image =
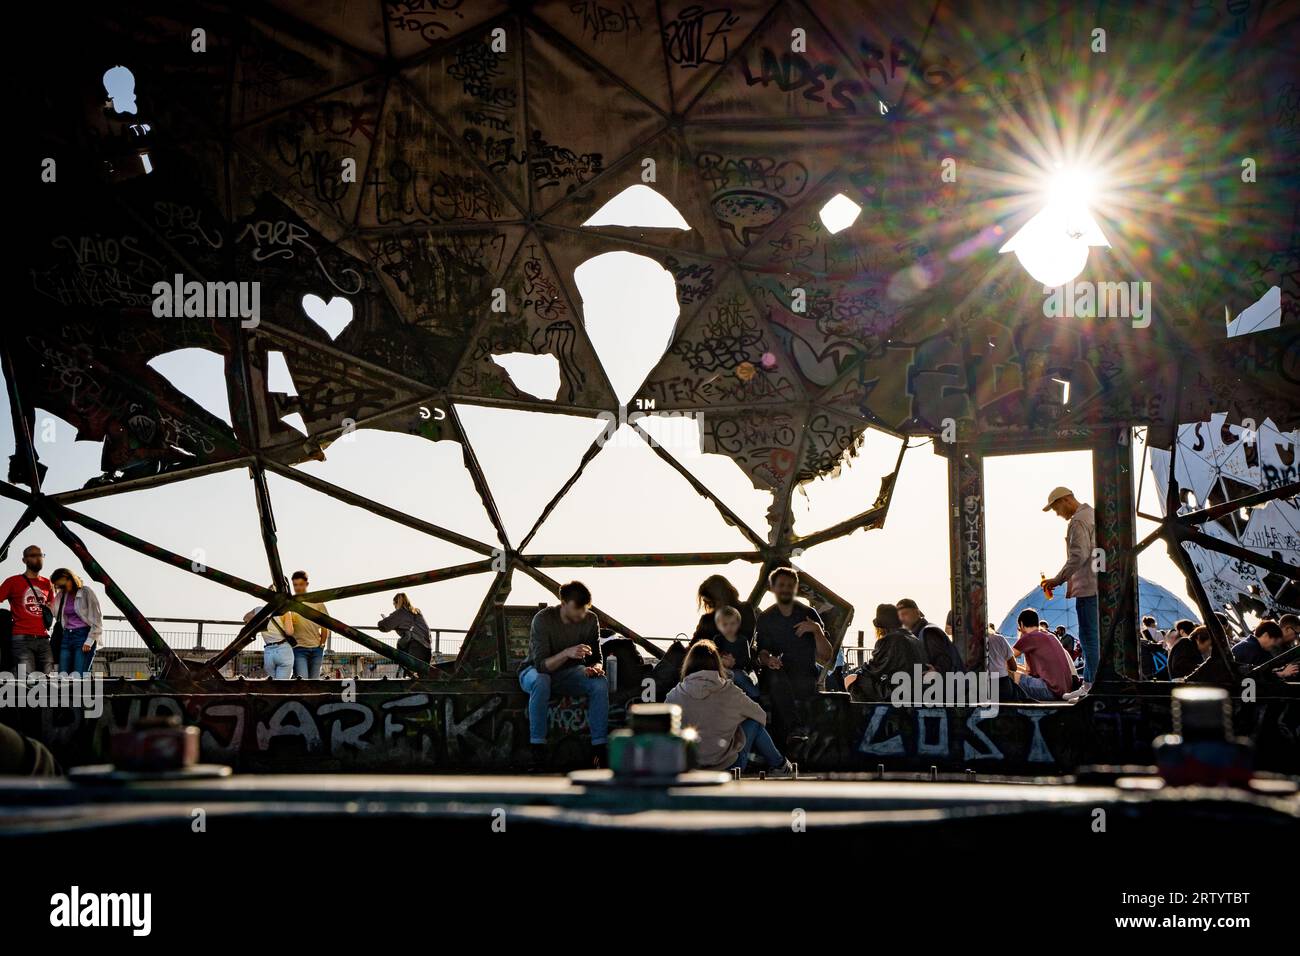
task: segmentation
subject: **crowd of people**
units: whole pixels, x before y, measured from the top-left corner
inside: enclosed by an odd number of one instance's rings
[[[798,598],[799,573],[789,566],[772,569],[766,581],[774,602],[760,612],[743,600],[724,575],[706,577],[696,592],[700,617],[664,699],[681,707],[684,725],[694,729],[698,762],[705,769],[746,769],[753,754],[776,776],[792,772],[784,755],[809,725],[808,705],[823,691],[842,691],[859,701],[891,701],[896,687],[921,675],[981,674],[1002,702],[1072,701],[1089,693],[1100,667],[1094,513],[1066,487],[1053,488],[1045,507],[1067,521],[1066,560],[1059,573],[1040,582],[1047,595],[1064,583],[1077,611],[1078,637],[1060,625],[1053,632],[1032,607],[1018,612],[1014,638],[989,628],[981,662],[969,667],[954,644],[952,613],[943,628],[929,621],[911,597],[878,605],[872,620],[877,636],[869,659],[850,669],[816,609]],[[600,626],[588,587],[576,580],[559,587],[559,604],[541,608],[532,619],[527,652],[517,676],[528,702],[529,741],[535,765],[546,764],[550,704],[558,697],[584,698],[596,761],[606,763],[610,700]],[[1152,616],[1143,617],[1139,638],[1142,676],[1148,679],[1231,685],[1245,675],[1286,681],[1300,676],[1300,618],[1288,613],[1277,620],[1267,615],[1247,636],[1229,644],[1233,631],[1224,615],[1211,627],[1184,619],[1162,634]],[[0,582],[0,600],[10,604],[14,663],[32,672],[88,672],[102,637],[102,616],[96,595],[67,567],[42,576],[44,555],[37,545],[23,551],[24,572]],[[264,666],[269,679],[319,678],[330,630],[293,609],[265,619]],[[397,649],[426,664],[431,660],[430,630],[422,613],[403,592],[392,597],[392,612],[378,620],[379,631],[398,633]],[[290,580],[296,601],[327,617],[326,604],[302,600],[311,591],[307,572],[295,571]],[[263,612],[253,609],[244,617],[247,623]]]
[[[778,567],[767,576],[774,603],[757,614],[724,576],[712,575],[697,589],[701,616],[666,701],[681,706],[683,724],[696,730],[698,764],[705,769],[745,769],[754,754],[777,776],[790,772],[784,755],[806,727],[807,704],[823,691],[847,691],[854,700],[890,702],[892,689],[917,674],[969,672],[953,642],[951,613],[944,628],[930,622],[911,598],[877,606],[873,621],[877,637],[869,659],[853,669],[836,653],[817,610],[796,597],[800,578],[794,568]],[[549,707],[557,696],[586,699],[591,738],[598,761],[604,761],[608,735],[610,682],[606,679],[600,627],[587,586],[575,580],[559,588],[559,603],[539,610],[532,622],[528,654],[520,666],[519,683],[529,697],[530,743],[534,765],[545,765]],[[1018,613],[1014,639],[989,628],[982,662],[973,669],[987,674],[997,701],[1034,703],[1076,700],[1089,692],[1084,642],[1061,626],[1052,631],[1033,607]],[[1167,643],[1166,664],[1152,679],[1233,685],[1244,674],[1287,680],[1300,676],[1300,618],[1289,613],[1279,620],[1263,619],[1250,635],[1227,648],[1218,648],[1211,628],[1184,619],[1160,638]],[[1143,628],[1154,627],[1154,618],[1146,617]]]

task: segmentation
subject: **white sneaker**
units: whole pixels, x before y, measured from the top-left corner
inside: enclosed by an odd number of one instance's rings
[[[1074,701],[1080,699],[1089,693],[1092,685],[1088,682],[1083,682],[1079,689],[1069,692],[1062,696],[1062,700],[1067,701]]]
[[[787,759],[782,767],[767,770],[765,776],[769,779],[786,779],[793,778],[796,773],[795,766]]]

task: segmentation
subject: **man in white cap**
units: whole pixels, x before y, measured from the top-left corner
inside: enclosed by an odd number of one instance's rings
[[[1092,506],[1078,502],[1070,488],[1059,486],[1051,491],[1043,511],[1051,511],[1068,521],[1066,540],[1067,560],[1058,575],[1043,582],[1045,586],[1056,587],[1067,583],[1066,597],[1074,599],[1084,660],[1084,694],[1091,687],[1099,668],[1100,657],[1097,595],[1098,591],[1097,574],[1093,557],[1095,546],[1095,516]]]

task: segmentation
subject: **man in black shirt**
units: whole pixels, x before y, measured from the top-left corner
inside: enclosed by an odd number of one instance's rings
[[[785,744],[787,736],[797,723],[798,703],[812,698],[817,693],[818,663],[828,664],[832,656],[832,648],[819,615],[813,608],[794,598],[798,588],[798,574],[792,567],[778,567],[769,573],[768,582],[777,602],[761,613],[756,620],[757,658],[761,667],[760,686],[769,696],[773,711],[773,731],[779,748]]]
[[[1253,635],[1235,645],[1232,649],[1232,654],[1237,663],[1248,669],[1254,668],[1268,661],[1285,650],[1286,642],[1280,623],[1272,620],[1262,620],[1255,630]]]
[[[1238,679],[1231,654],[1218,640],[1207,625],[1199,625],[1186,640],[1192,641],[1202,661],[1194,670],[1181,680],[1190,683],[1207,683],[1224,685],[1235,684]]]
[[[898,601],[896,606],[901,623],[911,634],[920,640],[924,648],[926,661],[937,673],[962,672],[964,668],[959,655],[952,641],[944,630],[926,620],[920,611],[916,600],[904,598]]]
[[[846,685],[854,700],[867,701],[890,701],[895,689],[903,686],[903,681],[914,683],[916,676],[923,672],[927,663],[926,650],[921,640],[906,628],[900,617],[899,608],[888,604],[882,604],[877,607],[873,624],[876,629],[876,640],[870,661],[860,666],[846,680]],[[920,696],[922,687],[914,686],[903,696],[910,702]],[[898,673],[906,676],[896,683],[895,677]]]

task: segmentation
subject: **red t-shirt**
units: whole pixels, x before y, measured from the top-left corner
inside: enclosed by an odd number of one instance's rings
[[[42,600],[53,611],[55,607],[54,589],[49,579],[42,576],[32,579],[20,574],[9,577],[0,584],[0,601],[8,600],[13,620],[13,634],[20,636],[43,636],[47,635],[41,611]]]
[[[1044,681],[1059,698],[1072,689],[1074,670],[1068,654],[1054,634],[1041,630],[1022,633],[1013,648],[1014,653],[1024,656],[1030,673]]]

